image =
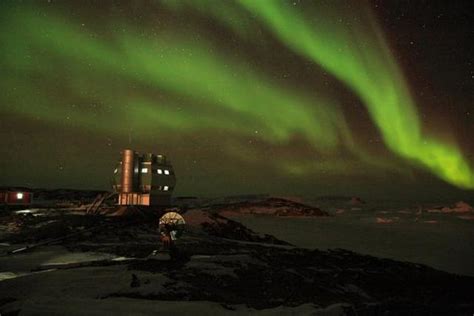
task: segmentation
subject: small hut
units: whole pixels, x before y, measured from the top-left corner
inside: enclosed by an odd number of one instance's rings
[[[33,198],[33,193],[30,189],[19,187],[2,187],[0,190],[0,204],[13,205],[28,205],[32,204]]]

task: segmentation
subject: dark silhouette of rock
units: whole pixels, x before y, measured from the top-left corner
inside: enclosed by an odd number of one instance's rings
[[[351,198],[349,203],[354,206],[361,205],[366,203],[365,201],[358,197],[353,197]]]
[[[291,245],[284,241],[278,239],[273,236],[265,234],[259,234],[249,229],[243,225],[235,221],[227,219],[218,215],[213,215],[220,218],[222,220],[209,223],[210,222],[203,223],[202,226],[204,231],[213,236],[224,238],[246,241],[254,242],[258,242],[283,245]]]
[[[183,215],[189,226],[199,229],[211,236],[239,240],[244,241],[268,243],[272,244],[289,245],[289,243],[278,239],[271,235],[261,234],[257,233],[246,227],[240,223],[208,210],[207,211],[199,210],[190,210]]]
[[[135,288],[140,287],[141,283],[136,274],[132,274],[132,280],[130,284],[131,289],[132,288]]]

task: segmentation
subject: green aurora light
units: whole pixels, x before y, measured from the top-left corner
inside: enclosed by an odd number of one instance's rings
[[[188,134],[198,131],[224,132],[241,137],[253,137],[270,146],[285,147],[296,138],[303,138],[325,162],[325,168],[347,172],[348,166],[336,158],[341,151],[349,151],[357,160],[382,168],[397,168],[392,162],[370,154],[357,144],[346,118],[339,98],[318,86],[312,92],[289,88],[248,64],[244,58],[231,55],[196,30],[194,34],[168,26],[152,32],[118,19],[97,33],[57,12],[31,6],[15,10],[2,10],[1,28],[12,32],[1,32],[0,65],[10,75],[0,78],[3,92],[1,112],[23,116],[59,125],[70,125],[103,133],[120,133],[126,136],[131,130],[145,138],[158,125],[163,136],[179,133]],[[233,31],[245,41],[258,45],[261,36],[252,32],[254,25],[262,25],[291,50],[321,66],[346,85],[362,100],[388,148],[399,156],[423,166],[445,181],[462,188],[474,189],[474,172],[458,147],[423,134],[415,103],[379,27],[365,6],[349,11],[336,4],[313,10],[311,16],[282,1],[242,1],[232,3],[200,1],[164,2],[168,9],[179,10],[189,8],[195,13],[211,16]],[[272,166],[293,175],[303,175],[321,170],[321,162],[309,157],[290,156],[271,159]],[[243,147],[236,152],[236,144],[223,139],[222,144],[232,156],[264,161],[266,154],[257,148]],[[350,25],[339,22],[338,15],[352,18]],[[122,122],[122,128],[117,129],[117,122]]]
[[[310,16],[298,11],[291,2],[274,0],[268,1],[238,0],[238,3],[261,22],[291,49],[319,64],[357,93],[366,106],[370,114],[380,131],[387,146],[395,153],[422,165],[446,181],[462,188],[474,189],[474,172],[457,146],[445,143],[422,133],[416,107],[402,74],[395,61],[380,29],[365,2],[350,8],[339,2],[315,2]],[[209,1],[169,1],[168,4],[175,9],[190,6],[202,13],[208,12],[245,37],[251,36],[248,27],[250,23],[248,18],[236,9],[222,4],[215,6]],[[342,23],[341,15],[348,17],[351,23]]]

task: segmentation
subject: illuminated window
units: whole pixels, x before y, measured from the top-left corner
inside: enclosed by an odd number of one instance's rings
[[[168,186],[164,186],[164,191],[168,191],[169,187]]]
[[[165,175],[169,175],[170,174],[169,170],[164,170]]]
[[[157,173],[160,174],[164,173],[163,172],[162,169],[157,169]]]
[[[24,197],[23,193],[17,193],[16,197],[18,198],[16,199],[20,199],[18,200],[23,199],[23,195]]]
[[[141,171],[141,173],[146,173],[144,174],[148,173],[148,168],[142,168]]]

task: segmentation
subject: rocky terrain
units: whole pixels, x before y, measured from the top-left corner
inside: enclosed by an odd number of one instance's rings
[[[255,200],[251,200],[236,202],[221,204],[214,204],[208,208],[223,215],[240,215],[245,214],[281,216],[294,216],[298,217],[307,216],[328,216],[328,213],[316,207],[310,206],[303,203],[284,198],[272,197],[266,197],[266,198]]]
[[[144,209],[135,209],[125,216],[86,215],[65,210],[39,209],[32,213],[4,212],[0,218],[1,243],[0,270],[0,315],[144,315],[160,313],[202,314],[359,315],[471,315],[474,308],[474,278],[446,273],[423,265],[368,256],[341,249],[323,251],[298,248],[283,240],[253,231],[243,225],[224,216],[226,211],[260,214],[280,216],[288,213],[288,209],[301,216],[326,215],[320,210],[289,200],[264,198],[256,202],[238,202],[187,209],[183,215],[187,222],[187,230],[171,253],[151,254],[160,247],[157,231],[158,212],[149,212]]]

